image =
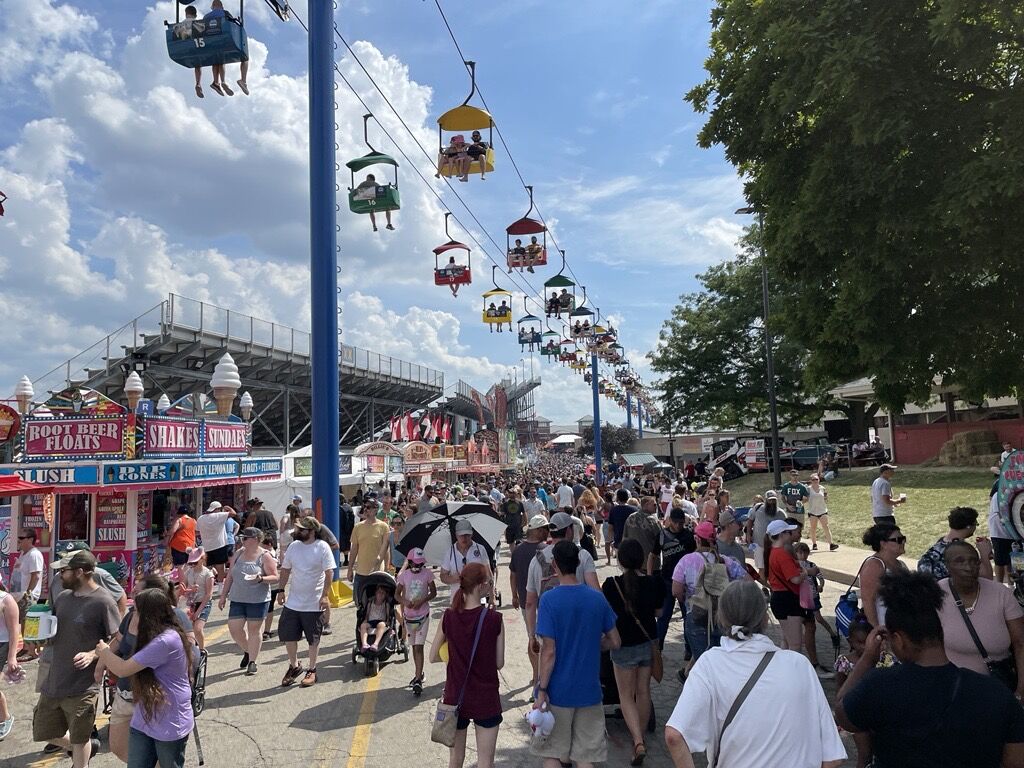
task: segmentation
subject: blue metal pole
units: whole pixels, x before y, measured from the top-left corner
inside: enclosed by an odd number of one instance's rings
[[[601,431],[599,385],[598,358],[594,352],[591,363],[593,410],[595,481],[598,485],[603,485],[603,466],[601,440]]]
[[[627,389],[626,394],[626,401],[627,429],[632,430],[632,404],[631,391]]]
[[[340,536],[339,493],[339,345],[337,310],[336,196],[333,91],[334,77],[333,44],[334,24],[332,0],[308,0],[309,37],[309,125],[311,254],[310,259],[312,336],[311,340],[312,390],[313,508],[318,517],[336,536]]]
[[[638,399],[637,406],[638,435],[639,438],[643,439],[643,419],[642,404]]]

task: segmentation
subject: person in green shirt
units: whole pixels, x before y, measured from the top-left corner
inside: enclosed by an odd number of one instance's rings
[[[794,469],[789,471],[789,481],[781,487],[780,492],[785,504],[787,515],[793,517],[802,522],[804,521],[804,510],[803,505],[810,495],[807,486],[799,481],[799,472]]]

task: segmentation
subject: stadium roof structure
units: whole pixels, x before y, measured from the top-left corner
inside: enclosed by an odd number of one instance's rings
[[[242,385],[239,394],[248,391],[254,400],[252,420],[254,447],[279,448],[286,452],[311,441],[310,333],[172,293],[168,298],[33,382],[37,393],[56,392],[73,385],[95,389],[114,400],[122,401],[125,375],[134,370],[143,378],[146,397],[155,400],[165,393],[172,402],[190,393],[210,393],[210,379],[216,362],[228,351],[238,366]],[[429,405],[444,394],[444,374],[440,371],[356,347],[341,344],[339,365],[341,446],[352,446],[368,441],[388,428],[390,417]]]

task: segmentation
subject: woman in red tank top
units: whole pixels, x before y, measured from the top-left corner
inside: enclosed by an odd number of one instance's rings
[[[188,560],[188,551],[195,546],[196,532],[196,522],[189,514],[189,506],[182,505],[177,508],[177,515],[168,532],[168,546],[171,551],[172,563],[177,566],[186,564]]]

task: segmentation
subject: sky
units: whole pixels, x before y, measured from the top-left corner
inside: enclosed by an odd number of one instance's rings
[[[6,335],[0,363],[0,397],[10,396],[21,374],[36,378],[174,293],[302,329],[309,328],[308,128],[305,32],[296,21],[280,22],[260,0],[246,2],[250,96],[218,97],[204,72],[205,99],[195,98],[191,73],[168,59],[162,21],[173,18],[173,3],[110,0],[0,0],[0,188],[9,196],[0,225],[0,324]],[[695,142],[702,120],[682,98],[703,76],[711,3],[669,1],[560,3],[520,0],[470,6],[441,2],[466,57],[477,62],[478,85],[575,279],[618,329],[629,360],[647,383],[653,380],[646,357],[679,295],[696,289],[695,274],[733,254],[744,222],[732,212],[743,203],[741,182],[718,148],[702,151]],[[454,186],[473,214],[434,176],[431,165],[339,40],[338,65],[384,128],[371,124],[371,144],[398,158],[402,209],[394,215],[396,231],[373,233],[366,218],[341,209],[339,221],[343,341],[442,370],[452,390],[460,378],[483,390],[516,368],[541,376],[536,410],[559,425],[592,414],[590,389],[577,374],[521,352],[513,336],[490,334],[480,319],[481,293],[491,286],[491,259],[502,259],[506,226],[527,213],[529,198],[500,145],[494,174]],[[437,116],[466,99],[470,80],[432,0],[342,0],[336,13],[338,29],[424,148],[437,150]],[[456,296],[432,283],[433,248],[445,241],[443,210],[451,210],[469,231],[452,222],[451,235],[473,247],[473,283]],[[362,106],[340,80],[336,92],[341,193],[350,182],[344,161],[363,154]],[[550,264],[527,281],[498,272],[497,285],[514,291],[515,316],[558,267]],[[624,422],[624,412],[602,398],[602,420]],[[420,181],[401,149],[428,180]]]

